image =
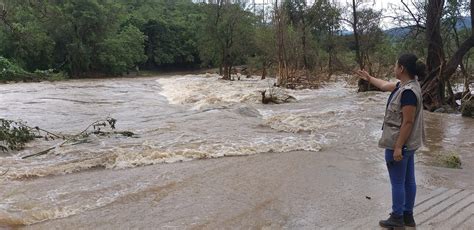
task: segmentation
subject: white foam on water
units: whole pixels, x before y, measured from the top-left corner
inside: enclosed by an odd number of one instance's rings
[[[80,155],[75,149],[76,157],[62,157],[59,155],[54,155],[48,156],[49,160],[43,160],[40,164],[36,164],[33,159],[28,165],[25,161],[21,164],[11,164],[7,173],[3,179],[18,179],[40,177],[51,175],[60,175],[100,167],[114,169],[118,169],[163,163],[171,163],[196,159],[202,159],[215,158],[227,156],[242,156],[270,152],[288,152],[301,150],[318,152],[326,141],[323,135],[314,135],[306,137],[286,136],[275,136],[259,137],[251,139],[245,139],[225,141],[200,140],[191,142],[171,141],[163,145],[144,143],[140,146],[128,147],[118,147],[111,149],[88,152],[83,151]],[[67,156],[73,153],[66,150],[59,154]],[[2,158],[0,162],[7,163],[7,158]],[[2,171],[7,169],[2,168]]]
[[[255,140],[255,142],[245,145],[241,143],[211,144],[203,145],[196,149],[186,149],[170,151],[150,150],[137,153],[119,153],[114,161],[110,161],[106,166],[109,168],[123,168],[134,167],[142,165],[147,165],[166,162],[166,163],[170,163],[195,159],[202,159],[215,158],[227,156],[242,156],[270,152],[287,152],[300,150],[311,151],[320,151],[322,145],[317,141],[305,141],[305,143],[294,138],[287,138],[283,140],[275,140],[271,142]]]
[[[78,214],[90,210],[96,209],[110,204],[126,196],[146,190],[146,184],[139,184],[134,186],[118,186],[106,187],[99,185],[91,187],[86,186],[75,187],[73,191],[66,191],[64,188],[48,191],[47,195],[31,200],[26,198],[20,193],[12,194],[8,194],[8,198],[4,199],[2,208],[0,210],[0,223],[12,226],[28,225],[52,219],[63,218]]]
[[[329,129],[348,125],[352,125],[363,126],[363,123],[358,121],[360,119],[351,118],[350,111],[338,110],[340,111],[307,112],[297,113],[284,113],[268,115],[272,113],[267,112],[264,118],[265,122],[263,123],[274,129],[293,133],[306,132],[323,132]]]
[[[274,83],[274,79],[270,78],[264,80],[260,80],[255,76],[251,78],[244,78],[238,81],[232,81],[220,80],[218,75],[206,75],[194,75],[178,76],[170,78],[166,78],[158,79],[157,81],[162,87],[160,94],[166,97],[171,104],[191,105],[195,110],[215,106],[226,106],[239,103],[245,103],[256,104],[261,102],[261,91],[266,90],[268,91]],[[281,88],[277,90],[287,92]]]

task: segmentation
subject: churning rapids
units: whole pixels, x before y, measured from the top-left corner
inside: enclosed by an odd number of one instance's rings
[[[288,94],[294,96],[297,100],[288,104],[262,105],[260,92],[273,84],[273,79],[260,81],[257,77],[234,81],[220,81],[216,75],[188,75],[168,77],[123,79],[78,80],[55,82],[12,84],[0,86],[0,118],[25,121],[30,125],[60,133],[74,134],[79,132],[92,122],[110,116],[117,119],[117,129],[131,131],[137,134],[137,138],[92,136],[88,142],[75,145],[66,145],[55,149],[47,155],[25,159],[20,158],[55,145],[55,141],[35,140],[20,152],[0,153],[0,174],[8,172],[0,178],[0,186],[5,189],[0,189],[0,223],[15,224],[31,224],[51,219],[65,217],[107,205],[122,197],[146,189],[147,183],[132,183],[131,178],[121,178],[122,182],[98,181],[94,187],[86,186],[70,187],[55,185],[50,188],[37,188],[46,194],[31,201],[22,190],[20,182],[48,176],[73,173],[89,169],[104,170],[114,170],[154,164],[231,156],[239,156],[273,152],[310,151],[316,153],[337,146],[346,146],[348,155],[361,154],[369,161],[380,162],[380,166],[384,167],[382,151],[375,150],[377,140],[381,133],[381,126],[387,94],[378,92],[356,93],[357,89],[353,86],[346,84],[342,76],[337,83],[329,83],[317,90],[284,90]],[[427,145],[421,152],[418,161],[424,163],[424,157],[432,152],[455,151],[466,159],[472,159],[474,120],[451,114],[440,114],[426,113]]]

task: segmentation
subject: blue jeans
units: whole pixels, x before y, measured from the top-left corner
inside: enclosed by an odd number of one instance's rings
[[[404,212],[408,214],[412,214],[415,201],[416,191],[415,175],[414,160],[414,156],[415,150],[411,151],[405,150],[402,151],[403,159],[400,161],[395,161],[393,157],[393,150],[385,149],[385,159],[386,161],[390,179],[392,192],[392,212],[397,215],[403,215]]]

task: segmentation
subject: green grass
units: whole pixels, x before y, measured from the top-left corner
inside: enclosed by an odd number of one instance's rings
[[[461,159],[458,153],[456,152],[448,152],[446,153],[439,153],[436,158],[439,165],[443,167],[452,168],[461,169],[462,163]]]

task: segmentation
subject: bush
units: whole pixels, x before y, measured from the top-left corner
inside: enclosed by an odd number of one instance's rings
[[[23,79],[27,79],[31,77],[31,74],[30,74],[26,71],[17,65],[14,64],[7,59],[1,56],[0,57],[0,82],[14,81],[18,81]]]
[[[441,163],[441,166],[449,168],[455,168],[460,169],[462,164],[459,154],[455,152],[447,152],[449,153],[439,155],[438,158],[439,163]]]
[[[0,82],[16,81],[23,81],[28,82],[32,81],[51,80],[51,81],[58,80],[62,80],[68,78],[63,72],[55,73],[53,69],[47,70],[37,70],[33,73],[28,72],[19,66],[13,63],[4,57],[0,56]]]
[[[462,116],[469,117],[474,117],[474,97],[473,99],[471,95],[471,98],[467,100],[463,100],[462,102],[461,109]]]
[[[5,152],[9,150],[21,150],[26,143],[34,139],[35,135],[31,132],[30,128],[23,124],[24,123],[4,119],[0,119],[0,151]]]
[[[34,73],[34,74],[37,79],[44,80],[55,81],[67,79],[69,77],[63,72],[59,72],[55,73],[53,69],[48,69],[50,70],[36,70]]]

